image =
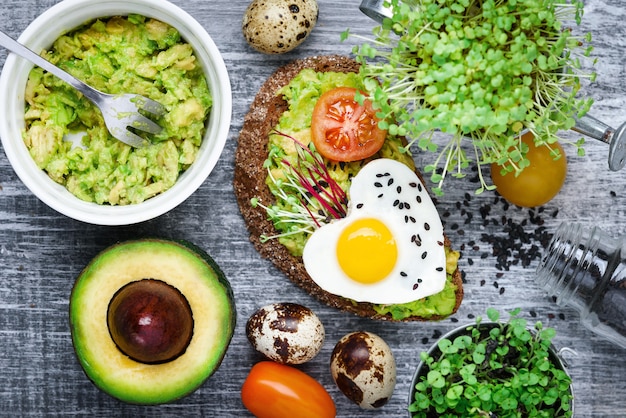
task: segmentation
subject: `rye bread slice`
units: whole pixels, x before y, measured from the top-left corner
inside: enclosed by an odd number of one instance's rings
[[[394,321],[391,316],[378,314],[370,303],[352,301],[325,291],[312,280],[306,271],[301,257],[295,257],[275,239],[262,243],[260,239],[262,235],[276,235],[276,230],[263,209],[251,207],[251,198],[258,198],[264,205],[270,205],[274,198],[265,182],[267,172],[262,166],[267,156],[267,148],[269,133],[277,123],[282,113],[287,110],[287,102],[275,94],[279,89],[286,85],[304,68],[311,68],[317,71],[358,72],[359,64],[351,58],[338,55],[317,56],[296,60],[276,70],[261,87],[251,105],[244,122],[239,138],[235,158],[234,189],[239,207],[250,234],[250,239],[256,250],[265,258],[269,260],[291,280],[307,292],[327,305],[368,318]],[[454,272],[454,282],[457,287],[455,313],[464,297],[460,270]],[[402,320],[409,321],[437,320],[443,317],[424,318],[415,316]],[[449,238],[445,237],[445,246],[450,247]]]

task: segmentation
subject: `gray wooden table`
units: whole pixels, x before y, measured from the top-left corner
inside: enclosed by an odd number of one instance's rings
[[[358,11],[359,0],[319,0],[320,12],[318,24],[310,38],[294,52],[280,56],[263,55],[250,49],[241,35],[240,22],[249,0],[173,0],[206,27],[223,54],[233,85],[233,118],[227,145],[215,170],[195,194],[177,208],[153,221],[126,227],[102,227],[85,224],[60,215],[35,198],[16,176],[4,154],[0,152],[0,416],[84,415],[89,416],[248,416],[238,394],[249,369],[259,358],[246,341],[244,323],[255,309],[270,302],[289,301],[304,304],[317,312],[326,326],[327,338],[320,356],[300,368],[321,381],[337,403],[338,416],[406,416],[407,396],[420,351],[427,349],[437,336],[482,314],[490,305],[505,311],[519,306],[527,319],[557,328],[556,346],[573,348],[578,354],[567,358],[574,382],[576,416],[626,416],[626,351],[604,341],[582,327],[572,309],[558,307],[533,281],[538,258],[531,246],[540,244],[562,221],[576,221],[588,226],[597,225],[618,237],[626,227],[626,172],[610,172],[607,167],[608,146],[590,138],[585,157],[576,157],[569,148],[569,178],[560,194],[546,206],[532,210],[506,205],[492,192],[474,196],[471,179],[451,180],[438,204],[454,247],[464,252],[460,265],[465,275],[465,299],[456,316],[437,323],[389,324],[362,319],[320,304],[288,281],[252,249],[232,191],[234,153],[243,118],[259,85],[280,65],[292,59],[316,54],[349,53],[353,44],[339,41],[340,32],[349,27],[354,31],[368,34],[374,23]],[[219,371],[195,393],[173,404],[153,407],[132,406],[118,402],[96,389],[85,377],[73,353],[68,324],[68,299],[75,276],[96,253],[120,240],[154,235],[188,240],[205,249],[217,260],[234,286],[239,321],[232,343]],[[332,382],[328,365],[331,349],[340,337],[354,330],[370,330],[387,340],[395,355],[398,368],[397,386],[391,402],[376,412],[364,412],[346,400]],[[621,0],[588,0],[582,28],[593,33],[596,56],[600,59],[597,82],[585,90],[596,99],[592,114],[616,126],[626,120],[626,96],[624,54],[626,50],[626,8]],[[17,38],[27,24],[56,0],[3,0],[0,10],[0,29]],[[430,156],[417,153],[415,160],[422,167]],[[7,55],[0,51],[0,65]],[[576,139],[572,132],[563,135]]]

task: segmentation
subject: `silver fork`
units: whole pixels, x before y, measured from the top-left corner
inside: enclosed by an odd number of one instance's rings
[[[88,85],[46,60],[0,30],[0,45],[24,58],[73,86],[96,105],[100,109],[107,128],[113,137],[133,147],[141,147],[147,145],[148,141],[130,130],[129,128],[151,134],[158,134],[163,128],[138,111],[142,110],[158,117],[166,113],[166,109],[159,103],[140,95],[132,94],[125,94],[113,95],[102,92]]]

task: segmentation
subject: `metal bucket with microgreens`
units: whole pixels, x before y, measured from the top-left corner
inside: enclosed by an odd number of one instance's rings
[[[516,328],[523,327],[527,332],[513,332],[521,337],[530,335],[532,345],[540,348],[526,361],[521,362],[516,374],[506,372],[503,366],[497,370],[498,361],[490,358],[490,353],[495,354],[497,360],[515,356],[514,349],[505,345],[506,341],[494,341],[500,329],[510,323],[488,321],[458,327],[445,334],[426,351],[420,354],[421,359],[414,374],[408,399],[408,414],[409,418],[433,416],[433,405],[439,397],[444,397],[449,407],[460,408],[459,403],[465,402],[468,411],[471,407],[474,415],[495,417],[500,416],[488,407],[492,405],[502,410],[521,411],[524,416],[533,416],[540,411],[549,412],[555,417],[574,417],[573,386],[563,354],[574,351],[568,348],[557,350],[551,342],[553,334],[551,329],[526,328],[525,322],[514,323]],[[446,355],[454,352],[457,359],[461,358],[464,349],[467,353],[468,361],[462,365],[451,361]],[[500,382],[507,381],[505,385],[492,386],[495,390],[490,389],[486,380],[492,377]],[[466,416],[458,408],[452,413]],[[539,398],[535,389],[544,392]],[[436,410],[437,415],[443,414],[443,410]],[[524,353],[520,347],[520,359]]]
[[[626,165],[626,123],[615,129],[588,114],[594,99],[578,96],[582,80],[594,81],[596,74],[592,69],[584,68],[578,59],[572,60],[571,56],[590,57],[592,49],[590,33],[578,34],[558,28],[579,26],[583,15],[583,3],[570,3],[557,0],[522,0],[516,6],[500,1],[485,1],[480,8],[455,1],[434,2],[409,0],[362,0],[360,10],[382,26],[374,29],[372,39],[345,31],[344,37],[352,36],[366,41],[363,45],[355,46],[354,52],[367,78],[382,80],[380,86],[370,83],[376,94],[370,92],[370,96],[380,97],[381,112],[391,116],[390,129],[410,138],[422,149],[439,153],[434,162],[424,168],[436,185],[434,192],[440,191],[445,175],[462,177],[475,152],[479,171],[482,161],[496,162],[512,143],[506,138],[519,136],[521,130],[531,128],[539,144],[563,141],[575,146],[579,154],[584,154],[584,138],[570,141],[556,136],[560,130],[572,130],[609,144],[609,168],[615,172]],[[483,93],[502,98],[506,105],[474,107],[472,86],[482,81],[490,82],[496,89],[492,92],[488,85],[479,99],[486,103],[491,102]],[[546,84],[538,91],[525,92],[520,100],[515,99],[515,81],[524,78],[525,89],[545,78]],[[548,39],[532,28],[548,24],[541,16],[547,9],[555,14],[547,30],[555,35]],[[448,20],[453,18],[458,37],[439,36],[432,30],[441,26],[450,27]],[[442,148],[430,140],[435,129],[453,136]],[[458,87],[467,87],[463,101],[446,89],[449,82]],[[457,75],[452,67],[462,62],[454,59],[454,54],[461,54],[470,65]],[[466,154],[459,144],[466,138],[471,139],[473,150]],[[482,32],[481,24],[476,22],[478,17],[496,32]],[[414,42],[426,56],[424,61],[414,48],[405,48]],[[520,45],[507,51],[497,48],[504,43]],[[504,10],[515,6],[524,13],[512,13]],[[435,77],[437,82],[412,82]],[[556,106],[560,110],[558,118],[550,110]],[[424,70],[420,62],[429,62],[433,65]],[[482,118],[488,123],[477,122],[485,112],[491,116]],[[489,58],[487,51],[504,56]],[[470,110],[463,107],[470,95]],[[480,70],[485,62],[491,73]],[[481,177],[481,186],[477,192],[487,187]],[[505,120],[502,112],[510,114],[509,121]],[[473,76],[464,81],[468,70]],[[464,20],[464,16],[471,16],[471,22]],[[504,72],[497,69],[498,64],[504,68]],[[508,16],[504,20],[495,16]],[[596,62],[590,59],[592,68]]]

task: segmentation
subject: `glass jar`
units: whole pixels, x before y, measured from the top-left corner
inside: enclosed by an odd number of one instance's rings
[[[590,330],[626,349],[626,242],[624,238],[614,239],[598,228],[587,229],[576,223],[562,223],[555,233],[537,269],[537,281],[547,292],[556,297],[557,304],[571,306],[579,312],[582,323]]]

